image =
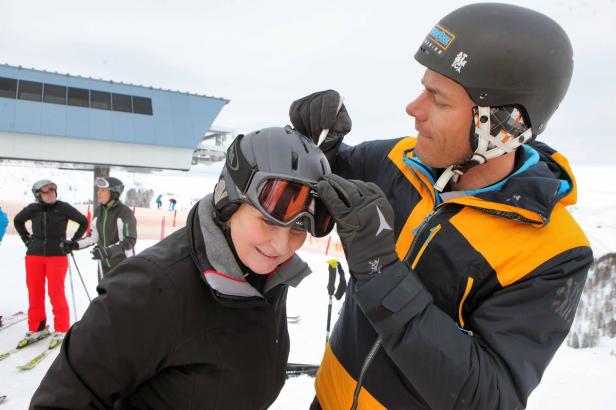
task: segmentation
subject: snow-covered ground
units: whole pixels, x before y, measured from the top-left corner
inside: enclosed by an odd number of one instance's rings
[[[616,339],[603,339],[599,347],[591,349],[573,349],[562,346],[545,373],[542,383],[531,396],[528,409],[616,409],[616,391],[613,387],[616,379]],[[326,292],[327,271],[324,254],[301,251],[301,256],[312,266],[314,274],[305,279],[298,289],[291,289],[288,302],[288,314],[302,316],[298,324],[290,324],[291,346],[290,362],[319,363],[324,346],[328,296]],[[610,180],[616,171],[616,167],[581,167],[575,168],[579,186],[579,204],[571,209],[586,231],[597,255],[616,251],[616,189]],[[49,169],[39,167],[9,166],[0,164],[0,206],[6,201],[30,201],[29,185],[39,178],[52,178],[59,184],[60,199],[73,203],[86,201],[91,194],[92,176],[90,172]],[[112,175],[122,178],[128,187],[142,187],[154,190],[156,194],[170,192],[187,204],[212,190],[221,166],[214,165],[209,167],[201,166],[188,173],[166,171],[144,174],[112,171]],[[55,352],[31,372],[20,372],[15,368],[45,349],[47,342],[29,347],[0,363],[0,396],[8,395],[7,401],[0,405],[4,409],[26,409],[30,398],[57,353]],[[15,311],[27,309],[27,296],[23,258],[24,248],[17,235],[7,235],[0,246],[0,314],[7,315]],[[280,410],[307,408],[313,396],[313,378],[299,377],[289,380],[272,408]],[[87,251],[76,252],[77,263],[90,294],[94,296],[96,283],[95,266]],[[26,330],[27,323],[23,322],[0,332],[0,352],[10,350]],[[82,315],[89,302],[74,267],[71,263],[77,315]],[[74,316],[70,282],[67,274],[66,290],[72,315]],[[156,242],[140,240],[136,250],[142,250]],[[336,318],[342,302],[334,301],[332,324]]]

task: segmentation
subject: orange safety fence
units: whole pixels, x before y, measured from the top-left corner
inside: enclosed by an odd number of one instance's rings
[[[188,213],[168,210],[149,208],[131,208],[137,220],[137,228],[138,240],[160,240],[185,226],[185,224]],[[334,231],[326,237],[318,238],[308,236],[301,250],[316,253],[321,253],[328,256],[337,257],[344,257],[342,246],[338,237]],[[6,234],[11,235],[16,234],[13,223],[14,216],[29,203],[8,201],[2,200],[0,205],[9,218],[9,223]],[[91,214],[91,205],[84,204],[72,205],[85,215]],[[72,235],[76,230],[78,225],[74,222],[70,221],[67,229],[68,235]],[[30,230],[29,221],[26,225]]]

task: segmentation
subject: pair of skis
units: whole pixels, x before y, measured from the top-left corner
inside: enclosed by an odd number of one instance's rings
[[[60,340],[52,338],[51,342],[49,343],[48,348],[24,364],[16,367],[20,370],[27,371],[32,369],[35,367],[49,355],[56,348],[62,343]],[[0,361],[1,361],[31,345],[39,341],[47,338],[51,333],[47,334],[47,335],[20,348],[15,348],[8,351],[0,354]]]
[[[27,371],[32,369],[38,365],[44,359],[56,348],[62,343],[62,342],[52,338],[48,348],[23,365],[17,366],[18,369],[22,371]]]

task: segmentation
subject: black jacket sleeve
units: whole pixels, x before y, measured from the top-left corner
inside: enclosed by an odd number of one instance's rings
[[[569,331],[592,258],[589,248],[575,248],[552,259],[520,281],[502,289],[487,299],[469,316],[468,327],[474,331],[473,335],[462,332],[451,318],[432,303],[432,297],[413,272],[402,261],[389,266],[378,276],[360,288],[355,295],[360,307],[380,337],[383,348],[399,369],[432,408],[481,409],[517,409],[525,407],[528,396],[538,384],[546,367]]]
[[[115,400],[131,395],[142,382],[149,379],[165,366],[166,357],[173,347],[178,336],[178,310],[173,287],[164,276],[151,273],[157,267],[143,258],[136,257],[130,259],[102,281],[98,288],[99,296],[93,300],[81,320],[70,329],[63,343],[61,352],[52,365],[31,399],[30,409],[64,409],[113,408]]]
[[[119,236],[121,239],[119,243],[123,251],[133,249],[136,243],[137,239],[136,219],[130,208],[124,206],[118,217],[122,220],[122,232]]]
[[[27,230],[25,226],[25,222],[31,219],[32,215],[32,212],[34,208],[35,204],[30,204],[21,210],[14,218],[14,226],[21,238],[24,243],[28,241],[30,234]]]
[[[75,208],[69,204],[65,202],[65,211],[68,218],[73,221],[79,224],[79,226],[72,238],[72,240],[77,240],[81,238],[87,230],[88,224],[87,218],[80,212]]]

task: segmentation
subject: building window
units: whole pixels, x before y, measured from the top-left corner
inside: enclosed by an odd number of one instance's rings
[[[49,103],[61,104],[66,105],[66,94],[67,90],[66,87],[57,85],[45,84],[44,86],[43,101]]]
[[[7,98],[16,98],[24,100],[82,107],[148,115],[153,115],[152,102],[151,98],[105,92],[52,84],[45,84],[31,81],[0,77],[0,97]]]
[[[89,107],[89,90],[85,89],[69,87],[68,90],[68,105],[82,107]]]
[[[132,111],[132,103],[130,95],[117,94],[113,93],[112,96],[112,107],[113,111],[129,112],[130,114]]]
[[[110,110],[111,108],[111,94],[106,92],[96,91],[92,90],[90,93],[91,97],[90,101],[91,101],[90,107],[99,109]]]
[[[153,115],[152,106],[152,102],[150,98],[141,97],[133,96],[133,112],[135,113],[149,115]]]
[[[9,98],[15,99],[17,91],[17,80],[8,78],[0,77],[0,97]]]
[[[43,84],[38,82],[20,80],[19,82],[18,97],[19,99],[31,101],[42,101],[42,94]]]

